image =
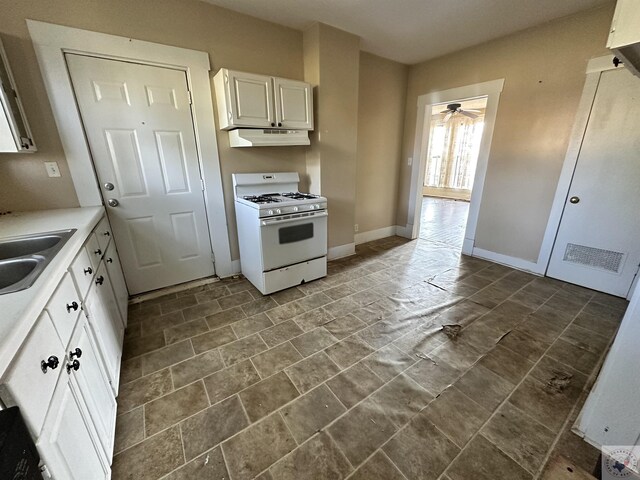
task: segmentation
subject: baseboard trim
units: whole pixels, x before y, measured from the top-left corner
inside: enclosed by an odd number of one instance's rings
[[[463,246],[462,244],[461,252],[466,255],[472,256],[473,255],[474,245],[474,239],[468,239],[466,237],[463,241]]]
[[[348,243],[350,244],[341,245],[333,247],[328,248],[327,256],[328,260],[333,260],[353,255],[355,254],[355,243]]]
[[[530,273],[541,276],[544,276],[544,271],[542,271],[536,262],[529,261],[522,259],[478,248],[473,248],[472,256],[487,260]]]
[[[397,227],[394,225],[390,226],[368,231],[355,234],[354,239],[355,245],[359,245],[365,243],[376,240],[389,237],[395,235]]]
[[[413,228],[413,224],[406,224],[405,226],[397,225],[395,227],[395,235],[406,238],[411,239],[412,239]]]

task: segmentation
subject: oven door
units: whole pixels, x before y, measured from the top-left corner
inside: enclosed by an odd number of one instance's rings
[[[321,257],[327,255],[327,211],[319,211],[300,214],[269,218],[261,220],[261,226],[260,230],[262,250],[263,270],[267,271]]]

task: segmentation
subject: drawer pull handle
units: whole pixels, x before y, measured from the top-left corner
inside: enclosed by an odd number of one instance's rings
[[[113,263],[113,259],[110,257],[106,259],[106,263]]]
[[[104,281],[104,277],[102,276],[98,276],[95,281],[96,284],[98,285],[102,285]]]
[[[99,255],[103,254],[102,253],[101,249],[98,249],[94,251],[94,254]]]
[[[110,232],[108,231],[106,231],[102,234],[105,236],[110,236]]]
[[[74,311],[77,311],[79,307],[78,303],[75,301],[74,301],[70,303],[72,304],[66,304],[66,309],[69,314],[72,310]]]
[[[75,350],[70,351],[69,354],[69,358],[72,360],[74,357],[79,358],[82,356],[82,351],[80,348],[76,347]]]
[[[72,369],[73,370],[75,371],[79,370],[80,366],[80,362],[76,359],[75,359],[71,362],[67,363],[66,368],[68,374],[70,374]]]
[[[55,356],[51,356],[49,357],[48,357],[47,361],[43,360],[41,362],[41,368],[43,373],[47,372],[48,368],[52,369],[52,370],[57,368],[59,364],[59,359]]]
[[[87,267],[89,268],[84,269],[84,273],[85,275],[89,275],[93,273],[93,271],[91,267]]]

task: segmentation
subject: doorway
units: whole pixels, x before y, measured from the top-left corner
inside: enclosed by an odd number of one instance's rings
[[[130,294],[137,294],[214,275],[214,269],[205,204],[186,74],[181,70],[75,54],[66,54],[66,59],[99,184],[113,232]]]
[[[411,179],[407,213],[407,224],[404,228],[404,236],[414,239],[419,236],[423,238],[439,238],[455,245],[465,254],[472,255],[475,241],[475,233],[500,94],[505,80],[501,79],[418,96],[414,157],[408,159],[412,165]],[[450,121],[464,124],[455,129],[446,125]],[[472,110],[473,118],[457,110]],[[460,120],[461,116],[474,121]]]

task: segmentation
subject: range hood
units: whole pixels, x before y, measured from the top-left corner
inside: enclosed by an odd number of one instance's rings
[[[270,146],[283,146],[310,145],[309,135],[307,130],[264,129],[235,129],[229,131],[230,147],[247,147]]]

